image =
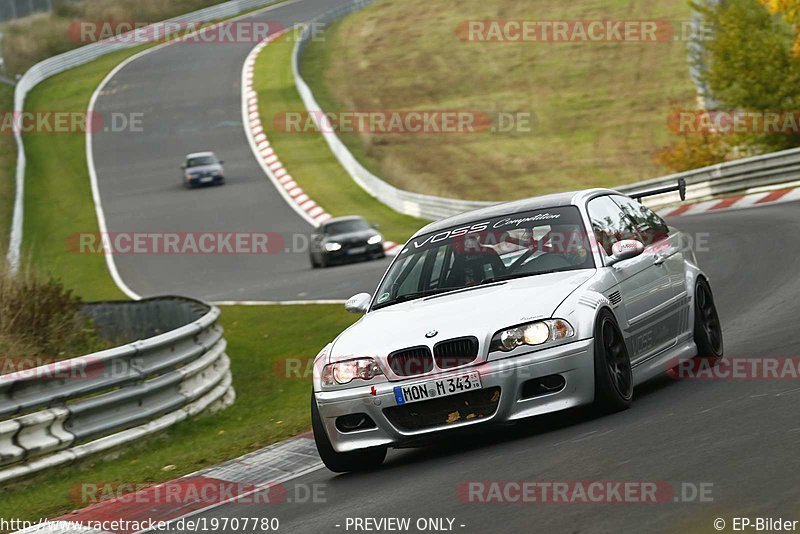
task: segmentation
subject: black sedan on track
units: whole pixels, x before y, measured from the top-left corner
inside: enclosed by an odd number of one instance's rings
[[[333,264],[339,264],[358,260],[377,259],[385,257],[383,236],[360,216],[349,216],[330,219],[321,225],[311,237],[309,247],[310,261],[313,268],[326,267]]]

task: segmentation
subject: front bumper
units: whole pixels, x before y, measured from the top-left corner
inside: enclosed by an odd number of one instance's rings
[[[187,185],[193,187],[205,185],[211,185],[218,184],[224,181],[224,175],[214,175],[207,177],[202,177],[186,178],[185,180]],[[208,180],[209,177],[212,180]]]
[[[453,429],[496,422],[505,422],[562,410],[592,402],[594,398],[594,370],[593,339],[587,339],[521,355],[488,362],[439,375],[375,384],[375,395],[371,390],[372,386],[364,386],[342,390],[315,393],[321,418],[334,449],[340,453],[375,446],[402,446]],[[397,406],[393,387],[438,378],[462,375],[473,370],[480,373],[482,389],[499,388],[500,393],[494,413],[484,417],[469,420],[461,419],[452,423],[429,427],[419,430],[408,430],[391,423],[384,412],[386,408]],[[529,380],[559,374],[565,381],[563,389],[530,398],[523,398],[523,385]],[[345,432],[338,430],[335,422],[339,416],[366,412],[375,423],[375,428]]]
[[[374,245],[363,245],[355,248],[364,248],[363,252],[360,252],[356,254],[352,253],[353,248],[345,248],[335,251],[323,251],[322,254],[324,254],[328,263],[345,263],[351,261],[356,261],[366,259],[375,259],[384,257],[385,254],[382,242]]]

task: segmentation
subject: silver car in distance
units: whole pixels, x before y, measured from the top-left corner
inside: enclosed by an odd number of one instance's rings
[[[685,236],[635,199],[606,188],[550,195],[496,205],[429,224],[411,238],[389,267],[374,296],[359,294],[346,301],[346,309],[365,315],[328,345],[315,358],[311,406],[314,437],[322,460],[331,471],[344,472],[375,468],[385,460],[387,448],[415,445],[443,432],[515,420],[589,404],[606,413],[629,408],[635,386],[697,356],[718,360],[723,354],[722,332],[707,276],[701,270]],[[635,196],[666,192],[662,189]]]

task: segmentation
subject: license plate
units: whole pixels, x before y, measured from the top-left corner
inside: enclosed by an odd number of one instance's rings
[[[347,253],[349,255],[357,255],[365,253],[367,249],[366,247],[359,247],[357,248],[353,248],[348,250]]]
[[[211,176],[207,176],[209,177],[204,177],[200,179],[201,183],[208,183],[213,181],[213,177]]]
[[[398,405],[426,400],[457,394],[482,388],[479,372],[470,372],[470,373],[458,376],[434,380],[401,386],[394,386],[394,392],[395,398]]]

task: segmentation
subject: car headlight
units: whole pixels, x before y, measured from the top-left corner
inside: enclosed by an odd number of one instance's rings
[[[574,328],[564,319],[551,319],[524,324],[499,331],[494,335],[490,345],[490,352],[498,351],[507,352],[523,345],[535,346],[568,338],[575,336]]]
[[[370,246],[371,245],[377,244],[383,241],[382,235],[378,234],[369,238],[367,242]]]
[[[348,361],[339,362],[327,365],[323,368],[322,375],[322,385],[327,386],[346,385],[356,378],[367,381],[371,380],[377,376],[382,375],[382,371],[376,361],[372,358],[362,358]]]
[[[329,252],[332,252],[340,250],[342,248],[341,244],[333,242],[330,242],[325,244],[325,250]]]

